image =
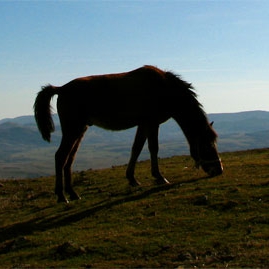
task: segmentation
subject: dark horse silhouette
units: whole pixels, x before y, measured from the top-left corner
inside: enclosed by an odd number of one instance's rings
[[[158,184],[170,183],[161,175],[158,166],[158,130],[160,124],[172,118],[178,123],[186,137],[190,146],[190,153],[195,162],[197,167],[201,166],[205,172],[212,176],[220,175],[223,170],[221,162],[216,149],[216,141],[217,135],[208,121],[202,106],[198,101],[191,85],[183,80],[178,76],[170,72],[166,72],[152,66],[146,66],[124,73],[93,76],[78,78],[73,80],[61,87],[57,87],[50,85],[43,87],[36,97],[34,108],[36,122],[44,140],[50,141],[50,133],[54,131],[54,124],[52,119],[50,102],[53,95],[58,94],[57,108],[62,130],[62,138],[60,146],[55,155],[56,179],[55,193],[58,197],[58,202],[68,202],[63,193],[63,172],[65,183],[65,190],[70,196],[71,200],[80,199],[79,195],[72,189],[71,172],[71,167],[83,135],[89,126],[95,125],[110,130],[122,130],[138,126],[130,158],[126,172],[126,176],[131,186],[136,186],[140,184],[134,177],[135,164],[146,140],[147,140],[151,159],[151,171]]]

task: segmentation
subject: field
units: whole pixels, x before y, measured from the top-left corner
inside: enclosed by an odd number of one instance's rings
[[[53,267],[98,268],[102,267],[143,268],[213,268],[226,268],[245,267],[268,268],[269,264],[269,148],[220,154],[225,168],[223,175],[213,178],[207,178],[203,171],[193,169],[193,162],[189,156],[178,156],[160,160],[161,171],[172,184],[164,186],[156,186],[150,175],[149,160],[138,163],[136,173],[143,186],[135,188],[129,187],[124,177],[126,166],[118,166],[107,169],[82,171],[74,174],[74,184],[83,199],[67,204],[57,204],[55,195],[53,194],[54,178],[50,177],[24,180],[0,180],[0,187],[0,267],[32,268],[41,267]]]

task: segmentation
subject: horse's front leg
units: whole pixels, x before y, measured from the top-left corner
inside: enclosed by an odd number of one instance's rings
[[[156,178],[156,183],[159,184],[169,184],[169,181],[161,175],[160,170],[159,172],[158,157],[159,146],[158,143],[158,137],[159,125],[154,126],[156,125],[150,127],[148,131],[148,147],[150,152],[151,160],[151,172],[153,177]]]
[[[132,186],[136,186],[140,185],[140,182],[135,179],[134,174],[136,162],[142,150],[146,140],[146,134],[145,130],[143,126],[138,126],[134,142],[132,148],[131,155],[126,172],[126,177],[129,181],[129,184]]]

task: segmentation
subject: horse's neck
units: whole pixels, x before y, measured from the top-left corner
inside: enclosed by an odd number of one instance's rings
[[[182,119],[182,117],[174,117],[175,120],[181,128],[184,134],[190,145],[192,145],[195,143],[197,144],[203,135],[206,129],[205,126],[206,128],[207,121],[203,114],[199,116],[201,117],[196,117],[190,116],[192,117]]]

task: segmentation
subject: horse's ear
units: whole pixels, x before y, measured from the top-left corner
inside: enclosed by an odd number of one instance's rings
[[[211,128],[213,126],[214,122],[213,120],[210,124]]]

